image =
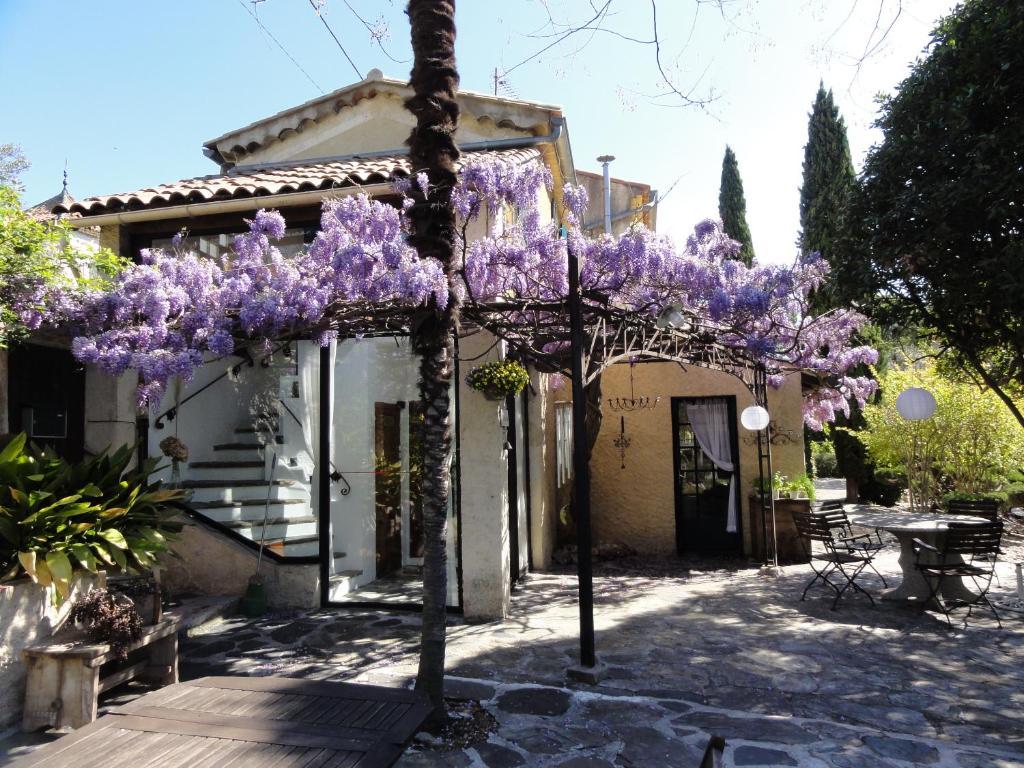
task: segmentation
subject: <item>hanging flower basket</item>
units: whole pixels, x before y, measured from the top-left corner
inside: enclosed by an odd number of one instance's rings
[[[505,360],[488,362],[473,368],[466,377],[466,382],[468,386],[484,395],[488,400],[501,401],[510,396],[518,395],[529,381],[529,375],[525,367],[516,360]]]

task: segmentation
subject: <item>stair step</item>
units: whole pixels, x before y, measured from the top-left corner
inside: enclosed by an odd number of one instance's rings
[[[267,499],[241,499],[228,501],[220,500],[193,502],[190,506],[197,511],[213,509],[238,508],[241,507],[264,507],[267,503]],[[270,506],[285,505],[308,504],[307,500],[299,499],[278,499],[270,498]]]
[[[213,451],[261,451],[266,448],[266,443],[262,442],[218,442],[213,447]]]
[[[265,434],[267,430],[255,428],[256,427],[244,427],[242,428],[237,428],[233,431],[237,434],[245,434],[247,435],[259,433]],[[275,434],[275,436],[279,442],[284,439],[282,435]],[[279,425],[275,425],[273,430],[275,433],[279,430]]]
[[[188,467],[196,469],[236,469],[264,468],[266,463],[262,460],[214,460],[212,461],[205,461],[191,462]]]
[[[355,578],[363,574],[363,570],[345,570],[347,571],[342,571],[335,574],[331,577],[331,581]]]
[[[347,554],[343,552],[335,552],[334,551],[333,556],[335,559],[339,559],[347,557]]]
[[[235,487],[265,487],[272,485],[279,487],[294,487],[298,485],[296,481],[287,479],[270,481],[258,479],[252,479],[234,480],[226,479],[224,480],[185,480],[180,483],[180,487],[196,489]],[[258,462],[259,466],[263,466],[262,462]]]
[[[265,543],[266,546],[279,546],[310,543],[319,541],[319,534],[307,535],[287,538],[267,539]]]
[[[293,518],[283,517],[271,517],[266,520],[266,526],[283,525],[294,525],[317,522],[317,518],[311,514],[307,516],[298,516]],[[235,520],[223,523],[226,527],[233,528],[247,528],[262,527],[265,521],[261,518],[258,520]]]

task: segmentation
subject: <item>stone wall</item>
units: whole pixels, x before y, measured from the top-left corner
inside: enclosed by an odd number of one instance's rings
[[[645,363],[633,367],[636,396],[662,396],[657,408],[625,414],[626,432],[631,441],[625,456],[625,469],[621,468],[620,454],[613,444],[620,431],[620,419],[606,407],[609,398],[630,396],[629,365],[613,365],[603,376],[604,420],[595,445],[591,465],[594,544],[623,544],[645,553],[670,553],[675,551],[675,502],[671,397],[736,396],[737,421],[742,410],[754,402],[743,383],[728,374],[695,367],[684,370],[675,363]],[[790,376],[780,391],[769,390],[768,409],[773,420],[786,432],[771,449],[775,469],[791,477],[804,472],[800,377]],[[741,524],[744,553],[751,553],[751,528],[748,496],[758,475],[757,449],[750,434],[736,422],[741,466],[738,495],[741,500]]]
[[[160,561],[162,584],[173,593],[195,593],[214,596],[242,596],[256,570],[257,552],[200,522],[190,521],[183,530],[181,538],[171,546],[177,557],[163,556]],[[319,606],[319,567],[315,564],[304,565],[280,564],[265,555],[260,570],[266,590],[268,605],[273,608],[315,608]]]
[[[45,588],[35,584],[26,578],[0,587],[0,730],[20,720],[23,702],[26,671],[21,652],[25,647],[46,641],[66,620],[75,597],[103,583],[104,577],[100,575],[85,574],[77,577],[72,587],[71,597],[58,608],[53,604],[53,587]]]

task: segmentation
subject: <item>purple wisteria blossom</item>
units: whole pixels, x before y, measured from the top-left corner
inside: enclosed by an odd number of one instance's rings
[[[140,400],[158,400],[172,376],[188,380],[206,358],[231,354],[240,346],[299,336],[330,340],[332,317],[347,307],[447,305],[452,290],[468,305],[518,300],[561,302],[566,298],[569,248],[579,257],[582,287],[621,309],[654,317],[668,304],[678,305],[705,332],[749,361],[767,368],[770,385],[780,387],[785,374],[798,371],[819,384],[805,396],[804,420],[817,430],[841,412],[848,413],[851,399],[863,404],[877,388],[873,380],[848,375],[855,367],[876,362],[875,350],[851,343],[864,318],[852,311],[838,310],[811,317],[808,296],[827,276],[827,263],[813,256],[792,266],[746,265],[732,258],[740,249],[715,220],[700,221],[683,247],[637,224],[619,236],[584,237],[579,228],[587,205],[586,191],[570,185],[561,190],[563,228],[549,215],[546,202],[553,183],[546,167],[538,162],[516,163],[492,156],[463,165],[452,200],[463,225],[458,244],[457,281],[450,286],[438,261],[420,258],[408,242],[407,204],[396,206],[358,194],[324,202],[320,230],[306,250],[285,258],[274,244],[285,234],[285,219],[276,211],[257,211],[247,231],[235,238],[230,256],[216,260],[180,249],[144,251],[141,263],[124,271],[110,292],[75,296],[34,296],[26,303],[25,320],[70,324],[78,331],[72,350],[78,359],[115,375],[134,368],[140,375]],[[421,173],[395,186],[406,197],[419,194],[426,182]],[[542,350],[552,355],[567,342],[550,341]]]

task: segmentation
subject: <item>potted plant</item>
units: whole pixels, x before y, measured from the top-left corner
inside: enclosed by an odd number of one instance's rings
[[[480,392],[489,400],[501,401],[510,396],[518,395],[529,382],[529,375],[526,369],[520,362],[509,359],[487,362],[473,368],[466,377],[466,383],[473,389]]]
[[[132,600],[124,595],[104,589],[94,589],[75,601],[71,613],[71,618],[93,642],[108,644],[117,657],[122,660],[127,658],[127,647],[141,636],[142,621]]]

